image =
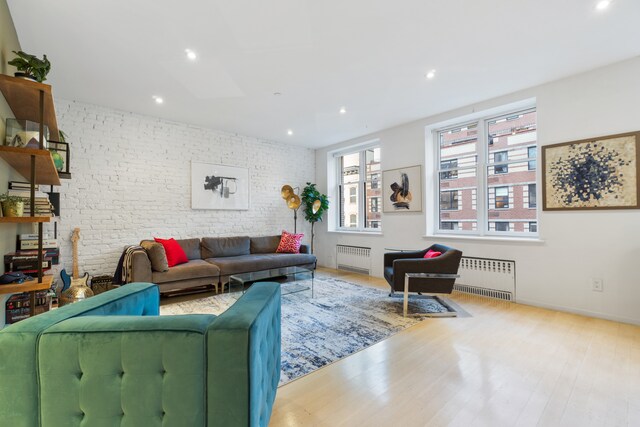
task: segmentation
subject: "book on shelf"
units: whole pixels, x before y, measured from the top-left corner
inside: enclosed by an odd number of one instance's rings
[[[19,240],[17,247],[18,250],[23,250],[38,249],[38,239],[34,240]],[[42,244],[42,249],[50,249],[57,248],[58,244],[57,240],[53,239],[43,239]]]
[[[7,191],[8,195],[29,199],[31,194],[29,190],[20,190],[10,189]],[[49,201],[49,197],[47,193],[40,191],[35,191],[34,193],[36,200],[44,200]]]
[[[38,234],[36,233],[34,234],[19,234],[18,237],[19,240],[37,240],[38,238]],[[47,233],[43,233],[42,236],[43,240],[46,239],[52,239],[53,237],[51,234]]]
[[[31,185],[29,182],[15,181],[9,181],[8,185],[8,189],[11,190],[23,190],[30,191]],[[35,184],[34,186],[36,191],[39,190],[39,184]]]

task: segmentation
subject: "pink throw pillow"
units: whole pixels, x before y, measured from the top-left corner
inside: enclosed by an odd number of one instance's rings
[[[276,251],[276,253],[299,253],[302,239],[304,236],[304,234],[293,234],[283,231],[280,242]]]
[[[424,256],[425,259],[434,258],[440,256],[442,253],[438,251],[434,251],[430,249],[431,250],[428,250]]]

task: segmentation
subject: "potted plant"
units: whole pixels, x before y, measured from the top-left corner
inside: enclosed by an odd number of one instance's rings
[[[7,63],[16,67],[19,72],[13,73],[17,77],[24,78],[42,83],[51,69],[51,65],[46,55],[43,55],[43,59],[38,58],[34,55],[28,54],[22,51],[12,51],[18,56]]]
[[[312,184],[308,182],[303,190],[301,197],[304,207],[303,211],[305,216],[305,219],[311,223],[311,254],[314,250],[314,224],[317,222],[322,220],[322,217],[329,207],[329,202],[327,197],[325,194],[321,194],[316,188],[316,184]]]
[[[2,206],[2,210],[5,217],[22,217],[24,212],[24,199],[21,197],[9,195],[8,192],[4,194],[0,195],[0,202]]]

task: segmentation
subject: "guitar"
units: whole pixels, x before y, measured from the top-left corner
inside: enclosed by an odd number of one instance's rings
[[[65,269],[60,272],[63,285],[61,292],[66,290],[71,287],[78,286],[87,286],[89,275],[86,271],[82,277],[79,277],[78,260],[78,242],[80,238],[80,228],[74,228],[73,233],[71,239],[73,246],[73,276],[69,276]]]

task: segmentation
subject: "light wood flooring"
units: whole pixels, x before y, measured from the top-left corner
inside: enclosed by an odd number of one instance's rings
[[[271,419],[270,426],[541,426],[640,426],[640,327],[458,293],[450,297],[473,317],[428,319],[362,351],[279,388]],[[320,268],[318,273],[341,277],[347,280],[387,289],[383,279]]]

